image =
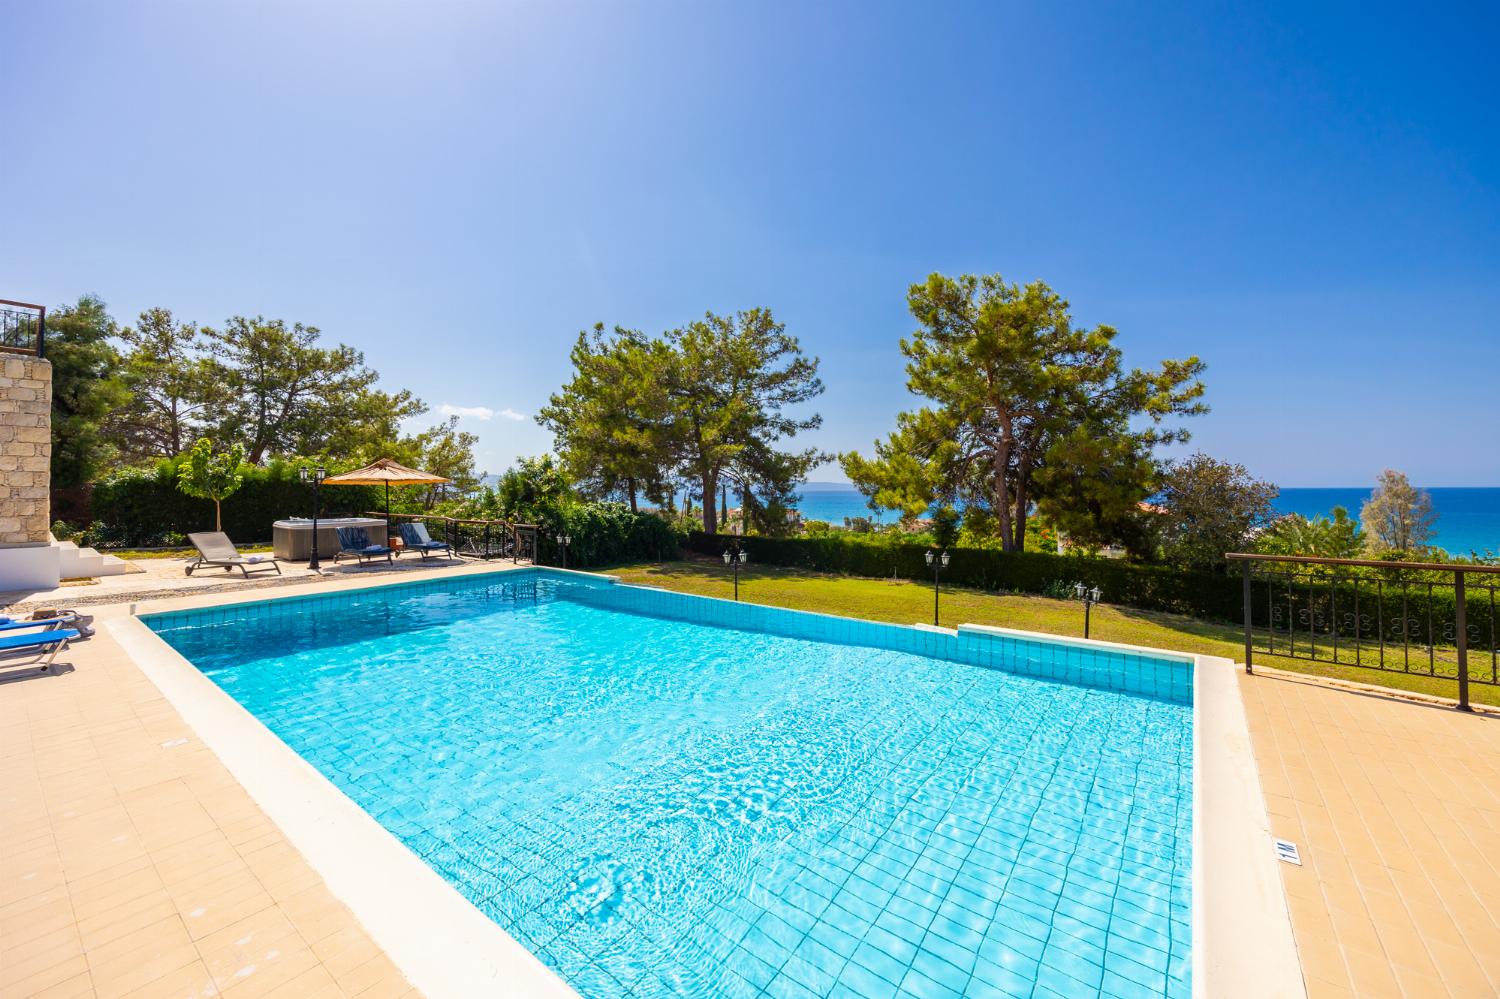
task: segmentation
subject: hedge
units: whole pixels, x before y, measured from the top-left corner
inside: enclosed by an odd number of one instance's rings
[[[1226,621],[1241,619],[1241,583],[1235,578],[1158,566],[1146,566],[1120,560],[1037,553],[1006,553],[990,549],[952,548],[950,565],[943,571],[944,582],[984,589],[1045,594],[1077,582],[1101,589],[1104,602]],[[695,553],[718,556],[735,541],[741,543],[753,562],[859,576],[929,580],[933,575],[924,558],[929,547],[917,544],[874,544],[831,536],[809,538],[734,537],[693,532],[687,546]]]
[[[610,502],[592,502],[564,507],[551,522],[540,525],[539,549],[542,561],[556,565],[561,555],[555,536],[560,532],[571,537],[566,556],[569,567],[588,568],[629,562],[658,561],[674,556],[682,546],[685,534],[665,518],[651,513],[632,513],[627,504]]]
[[[91,502],[95,524],[87,529],[87,541],[97,547],[147,546],[177,542],[182,534],[214,529],[214,503],[182,494],[177,485],[177,461],[166,458],[151,468],[120,471],[95,485]],[[242,486],[222,503],[223,529],[232,539],[241,544],[271,541],[273,521],[293,516],[310,516],[313,509],[313,489],[300,481],[297,462],[274,461],[265,466],[246,466]],[[361,512],[383,508],[384,492],[378,487],[322,487],[323,513],[329,517],[339,512]]]
[[[1243,622],[1243,582],[1238,572],[1221,575],[1107,559],[1036,553],[1006,553],[990,549],[953,548],[943,582],[983,589],[1047,595],[1078,582],[1100,587],[1103,602],[1238,624]],[[1252,610],[1256,629],[1272,628],[1284,636],[1290,620],[1300,643],[1311,633],[1322,643],[1330,642],[1336,629],[1340,642],[1370,641],[1382,633],[1388,646],[1401,643],[1403,633],[1414,648],[1429,644],[1452,646],[1456,603],[1451,585],[1414,581],[1403,591],[1395,568],[1361,575],[1357,591],[1352,578],[1295,583],[1289,596],[1283,579],[1270,583],[1258,577],[1252,588]],[[701,555],[718,556],[735,543],[742,545],[753,562],[859,576],[931,581],[933,575],[924,558],[929,546],[914,544],[879,544],[833,536],[798,538],[741,537],[692,533],[687,548]],[[1483,577],[1471,580],[1466,602],[1469,646],[1488,659],[1490,650],[1500,643],[1500,601]],[[1376,578],[1385,581],[1377,592]]]

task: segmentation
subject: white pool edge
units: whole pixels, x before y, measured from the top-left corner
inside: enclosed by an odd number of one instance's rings
[[[578,998],[577,993],[546,965],[493,921],[251,714],[136,617],[124,617],[105,623],[121,646],[280,829],[412,984],[429,999],[483,996]]]
[[[122,647],[281,829],[413,984],[430,999],[479,995],[577,997],[576,992],[244,708],[135,616],[107,622]],[[954,630],[919,624],[909,627],[955,634],[967,632],[1143,655],[1192,664],[1194,700],[1192,968],[1194,997],[1306,997],[1305,989],[1234,663],[1229,659],[965,623]],[[382,578],[344,586],[289,587],[277,591],[154,601],[148,612],[223,606],[415,582]],[[614,576],[548,568],[623,585]],[[530,568],[485,566],[485,575]]]
[[[1254,999],[1305,999],[1307,993],[1292,928],[1235,663],[1224,657],[1194,656],[1193,885],[1192,927],[1194,996],[1203,999],[1223,997]]]

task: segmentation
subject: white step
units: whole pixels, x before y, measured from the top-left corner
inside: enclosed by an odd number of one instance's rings
[[[91,548],[80,548],[71,541],[54,541],[54,546],[58,549],[60,576],[65,579],[90,578],[122,574],[129,570],[124,560],[112,555],[103,555]]]

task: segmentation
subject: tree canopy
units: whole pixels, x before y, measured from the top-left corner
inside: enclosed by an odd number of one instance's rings
[[[197,441],[178,470],[179,489],[187,495],[213,501],[215,506],[215,531],[222,530],[221,504],[223,500],[235,492],[243,482],[242,467],[244,460],[244,447],[238,443],[232,444],[227,451],[215,452],[212,440],[203,437]]]
[[[108,424],[120,443],[121,457],[133,461],[176,456],[188,448],[195,422],[209,405],[223,403],[223,387],[215,376],[214,368],[203,355],[203,336],[195,323],[176,320],[169,309],[157,307],[140,313],[136,325],[120,330],[120,336],[127,348],[122,368],[124,381],[131,397]]]
[[[670,490],[673,463],[668,402],[663,374],[669,362],[665,343],[653,341],[640,332],[617,326],[609,333],[601,323],[579,335],[570,355],[575,374],[538,414],[537,421],[554,433],[555,446],[581,490],[601,498],[623,494],[634,513],[642,493],[651,501],[661,502]]]
[[[1225,553],[1248,550],[1257,532],[1269,524],[1274,514],[1273,502],[1280,492],[1274,484],[1255,479],[1244,466],[1215,459],[1201,453],[1172,464],[1165,475],[1155,508],[1162,555],[1168,562],[1182,567],[1219,572],[1226,571]]]
[[[257,465],[270,454],[321,453],[329,430],[349,417],[353,402],[377,377],[364,364],[363,353],[340,343],[330,348],[319,346],[320,330],[296,322],[289,327],[281,320],[235,316],[218,329],[206,328],[214,377],[223,388],[223,403],[214,414],[218,436],[244,441],[248,460]]]
[[[1437,516],[1433,509],[1430,494],[1414,487],[1404,473],[1393,469],[1386,469],[1379,474],[1375,490],[1362,507],[1359,520],[1368,535],[1370,547],[1376,552],[1409,552],[1424,549],[1433,536]]]
[[[201,436],[242,448],[247,462],[260,466],[276,458],[314,457],[342,466],[388,457],[454,479],[454,486],[428,490],[428,506],[449,488],[467,492],[478,484],[473,452],[477,439],[449,419],[418,430],[410,425],[429,410],[410,390],[377,388],[378,374],[366,366],[362,353],[344,344],[325,344],[317,327],[273,318],[233,316],[219,327],[200,326],[159,307],[142,311],[133,325],[119,330],[101,300],[87,296],[49,315],[49,356],[54,368],[53,477],[57,489],[86,485],[110,469],[182,456]]]
[[[1005,282],[999,275],[950,277],[936,274],[908,289],[908,306],[919,328],[901,341],[910,391],[927,404],[898,415],[896,431],[876,444],[872,459],[853,451],[840,456],[843,470],[874,506],[915,518],[938,502],[991,512],[1004,550],[1023,550],[1028,512],[1034,503],[1071,534],[1101,541],[1124,530],[1151,489],[1158,467],[1154,452],[1157,445],[1187,440],[1187,430],[1166,424],[1169,418],[1203,413],[1202,363],[1195,357],[1165,361],[1155,370],[1126,369],[1111,326],[1075,327],[1066,301],[1040,280],[1023,286]]]
[[[552,430],[563,462],[580,487],[602,497],[624,491],[635,508],[637,490],[656,500],[680,480],[693,484],[702,502],[705,531],[718,530],[721,484],[735,489],[747,516],[766,529],[785,524],[784,510],[799,480],[827,457],[815,449],[788,449],[787,440],[821,424],[820,416],[795,411],[823,391],[816,358],[809,358],[768,309],[756,308],[729,315],[706,314],[704,318],[653,338],[618,326],[607,334],[602,325],[579,335],[573,350],[574,376],[538,415],[538,422]]]
[[[119,375],[120,355],[110,340],[117,335],[117,327],[104,302],[95,295],[84,295],[75,303],[50,312],[47,318],[47,358],[52,364],[51,479],[54,489],[72,489],[90,482],[113,458],[119,447],[104,430],[104,423],[129,399],[129,391]]]

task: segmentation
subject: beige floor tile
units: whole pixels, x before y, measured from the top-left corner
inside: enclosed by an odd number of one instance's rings
[[[90,974],[84,972],[54,985],[30,992],[27,999],[89,999],[95,995]]]
[[[89,984],[89,991],[80,994],[87,995],[92,993],[87,961],[81,953],[54,964],[35,970],[24,976],[15,973],[15,969],[0,967],[0,999],[31,999],[54,989],[63,989],[63,994],[68,994],[68,989],[76,989],[81,981]]]
[[[198,941],[198,949],[221,990],[239,989],[243,992],[264,992],[320,964],[318,958],[279,909],[273,907],[244,918]]]
[[[201,959],[183,966],[170,973],[126,994],[126,999],[208,999],[221,994]]]

